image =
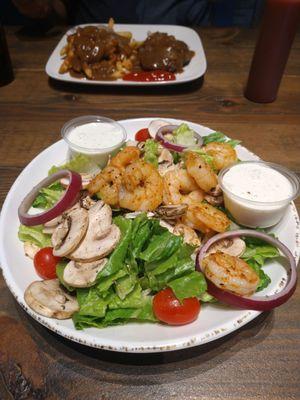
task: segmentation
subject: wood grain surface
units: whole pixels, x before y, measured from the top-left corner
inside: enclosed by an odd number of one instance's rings
[[[46,61],[65,29],[58,28],[46,37],[28,35],[18,27],[6,29],[16,79],[10,85],[0,88],[0,197],[1,205],[14,180],[26,165],[42,150],[59,139],[61,126],[69,119],[84,114],[98,114],[117,119],[152,116],[187,119],[222,131],[239,140],[247,147],[265,160],[280,163],[300,174],[300,35],[296,37],[276,103],[263,105],[249,102],[243,96],[243,89],[252,55],[257,32],[249,30],[229,29],[199,29],[208,61],[208,70],[204,79],[183,86],[164,88],[139,89],[130,88],[88,87],[59,83],[48,78],[44,71]],[[258,399],[279,400],[300,399],[300,319],[299,310],[300,288],[289,302],[273,312],[263,314],[253,322],[227,337],[207,345],[170,353],[147,355],[120,354],[86,348],[63,339],[44,328],[27,316],[12,297],[2,278],[0,278],[0,399],[43,399],[90,400],[175,399],[181,400],[204,399],[254,400]]]

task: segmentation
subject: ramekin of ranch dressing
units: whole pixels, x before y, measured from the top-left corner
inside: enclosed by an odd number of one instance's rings
[[[294,173],[279,165],[271,163],[259,161],[245,161],[230,166],[220,171],[219,176],[219,183],[223,191],[225,206],[232,215],[238,224],[253,228],[260,227],[264,228],[272,226],[279,222],[283,216],[290,202],[298,196],[299,192],[299,179]]]
[[[70,120],[63,127],[61,133],[63,138],[68,144],[70,151],[70,156],[72,157],[77,154],[83,154],[87,156],[102,168],[107,164],[110,155],[116,154],[126,140],[126,132],[123,126],[111,119],[104,117],[92,115],[88,115]]]

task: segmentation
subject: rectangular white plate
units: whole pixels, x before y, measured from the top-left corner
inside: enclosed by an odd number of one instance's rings
[[[62,63],[62,58],[59,51],[64,47],[67,42],[67,36],[75,31],[78,26],[72,28],[63,36],[52,53],[46,65],[46,73],[52,78],[67,82],[95,85],[130,86],[140,86],[163,85],[177,84],[191,81],[199,78],[205,73],[207,65],[204,51],[200,37],[193,29],[181,26],[171,25],[142,25],[120,24],[115,24],[114,29],[116,32],[121,31],[130,31],[136,41],[145,41],[149,32],[164,32],[171,35],[174,35],[176,39],[184,41],[195,54],[190,63],[185,67],[183,72],[176,74],[176,81],[146,82],[136,82],[124,81],[120,79],[115,81],[106,81],[82,79],[71,77],[69,73],[59,74],[59,69]],[[101,24],[86,24],[81,26],[86,26],[91,25],[98,26]]]

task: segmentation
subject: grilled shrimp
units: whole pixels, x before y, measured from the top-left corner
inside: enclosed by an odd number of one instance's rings
[[[206,163],[202,157],[194,152],[188,152],[186,158],[185,162],[188,174],[194,179],[199,187],[206,192],[217,186],[218,181],[216,175],[213,171],[211,167]]]
[[[182,221],[193,228],[199,230],[204,233],[209,233],[212,231],[218,232],[222,232],[226,231],[230,224],[230,221],[226,214],[211,205],[207,203],[201,203],[197,205],[191,205],[188,209],[185,216],[183,217]]]
[[[218,171],[236,162],[237,162],[237,155],[235,149],[230,146],[229,144],[225,143],[212,142],[208,144],[202,149],[207,153],[207,154],[213,157],[213,164],[214,166]]]
[[[92,195],[96,193],[100,193],[101,198],[105,203],[110,205],[114,207],[118,207],[119,203],[119,191],[121,186],[122,180],[122,175],[121,171],[117,168],[110,165],[108,165],[92,180],[88,186],[88,190],[90,195]]]
[[[218,251],[217,253],[211,254],[204,258],[202,262],[202,267],[207,278],[220,288],[234,293],[238,295],[245,296],[253,294],[256,290],[259,283],[259,277],[255,272],[244,260]]]
[[[163,199],[165,204],[188,204],[188,205],[201,203],[203,201],[205,193],[198,187],[194,179],[188,174],[186,170],[180,169],[168,171],[163,178],[164,186]]]
[[[140,155],[140,151],[137,147],[131,146],[127,146],[122,150],[115,156],[112,158],[109,165],[118,168],[123,172],[125,168],[133,162],[139,159]]]
[[[132,163],[126,167],[123,177],[123,184],[120,189],[119,196],[119,201],[120,207],[135,211],[151,211],[157,208],[162,203],[163,195],[163,182],[162,178],[154,166],[141,160],[139,160]]]

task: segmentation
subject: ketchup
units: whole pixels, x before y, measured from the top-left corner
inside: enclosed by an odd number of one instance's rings
[[[244,94],[249,100],[260,103],[269,103],[276,99],[277,93],[289,54],[297,29],[299,23],[300,13],[300,0],[267,0],[260,33],[253,58],[246,89]]]
[[[123,75],[123,80],[127,81],[146,82],[167,81],[171,81],[176,80],[176,77],[174,73],[166,71],[160,70],[155,70],[153,71],[142,71],[129,73],[124,76]]]

